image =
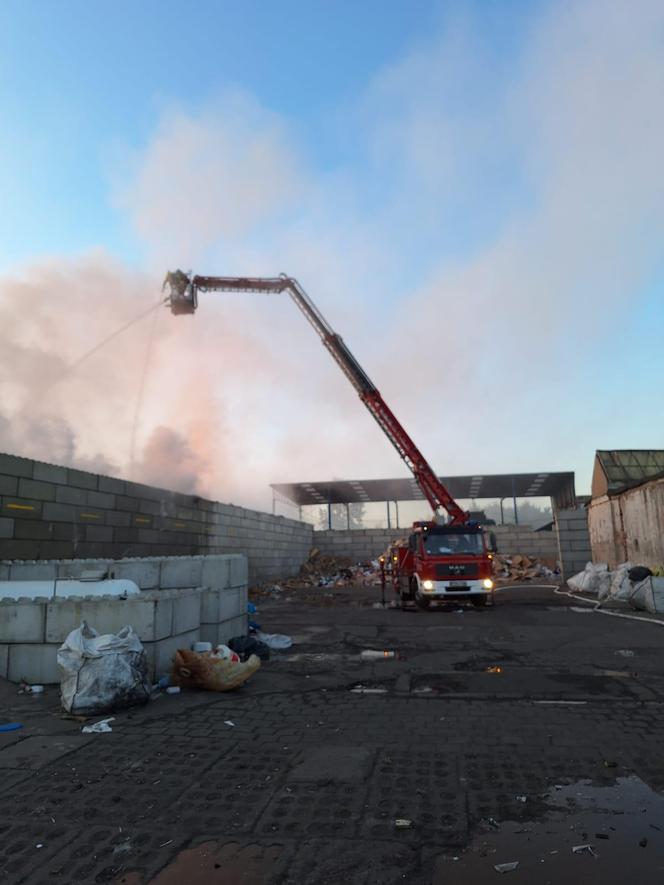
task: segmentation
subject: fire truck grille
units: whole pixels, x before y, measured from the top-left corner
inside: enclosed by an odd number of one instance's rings
[[[436,579],[451,579],[458,578],[467,579],[476,578],[478,575],[478,563],[469,563],[464,565],[450,564],[438,564],[435,568]]]

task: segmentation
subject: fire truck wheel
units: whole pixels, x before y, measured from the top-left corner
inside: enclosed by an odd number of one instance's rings
[[[431,600],[418,592],[415,595],[415,601],[418,608],[423,609],[428,609],[430,605]]]
[[[486,595],[472,597],[472,602],[475,607],[482,607],[486,605],[487,599],[487,595]]]

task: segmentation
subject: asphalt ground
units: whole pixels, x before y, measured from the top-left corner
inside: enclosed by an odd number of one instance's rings
[[[380,598],[378,588],[321,589],[260,600],[257,618],[265,631],[291,634],[293,649],[274,657],[241,689],[222,695],[199,692],[157,696],[147,707],[117,714],[110,734],[82,735],[79,721],[63,718],[55,688],[40,696],[18,695],[16,686],[0,682],[0,721],[21,721],[23,729],[0,736],[0,883],[214,883],[251,885],[485,883],[506,875],[514,883],[662,883],[664,874],[664,761],[661,750],[664,719],[663,629],[659,625],[603,616],[550,589],[532,586],[498,591],[495,607],[405,611],[372,607]],[[368,661],[361,656],[365,649],[388,654]],[[494,867],[516,863],[517,867],[503,874]]]

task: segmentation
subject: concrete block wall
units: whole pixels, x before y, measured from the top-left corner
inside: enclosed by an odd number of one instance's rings
[[[312,525],[295,520],[104,476],[0,453],[0,560],[16,560],[68,558],[109,558],[239,553],[248,557],[250,584],[294,575],[308,557],[312,542]]]
[[[396,539],[405,537],[410,533],[407,528],[395,529],[337,530],[326,530],[316,531],[313,536],[313,545],[326,554],[350,557],[355,563],[374,559],[386,550]],[[510,526],[493,526],[489,529],[495,533],[499,552],[510,555],[519,553],[540,558],[558,560],[557,540],[554,532],[536,532],[529,526]]]
[[[588,526],[587,512],[585,508],[561,510],[556,512],[555,517],[559,550],[559,560],[561,564],[562,575],[565,580],[584,569],[587,562],[592,560],[592,554]]]
[[[96,560],[95,567],[106,570],[110,577],[116,569],[122,570],[127,578],[149,588],[125,599],[111,596],[93,596],[72,598],[0,599],[0,677],[15,681],[50,684],[59,682],[57,650],[68,634],[84,620],[100,633],[116,632],[128,623],[135,629],[145,648],[152,678],[169,671],[173,655],[178,648],[188,648],[196,641],[226,642],[233,636],[247,634],[247,564],[244,555],[168,558],[144,560]],[[52,578],[76,576],[90,567],[90,560],[76,560],[68,562],[11,563],[8,576],[14,581],[29,580],[32,568],[39,566],[41,575],[46,569]]]

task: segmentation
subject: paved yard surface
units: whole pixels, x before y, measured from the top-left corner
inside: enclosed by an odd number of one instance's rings
[[[0,721],[19,720],[24,729],[0,737],[0,883],[211,883],[260,885],[432,883],[485,883],[501,879],[494,866],[519,861],[507,883],[662,883],[664,874],[664,716],[664,627],[577,610],[577,602],[534,587],[501,591],[494,609],[410,613],[358,604],[376,591],[352,590],[303,605],[293,600],[261,601],[259,618],[265,630],[291,633],[296,643],[290,653],[275,657],[242,689],[226,695],[195,693],[159,697],[146,708],[117,716],[111,735],[81,735],[81,723],[62,718],[54,689],[39,697],[17,696],[15,686],[0,685]],[[364,649],[396,651],[396,657],[365,661],[359,656]]]

